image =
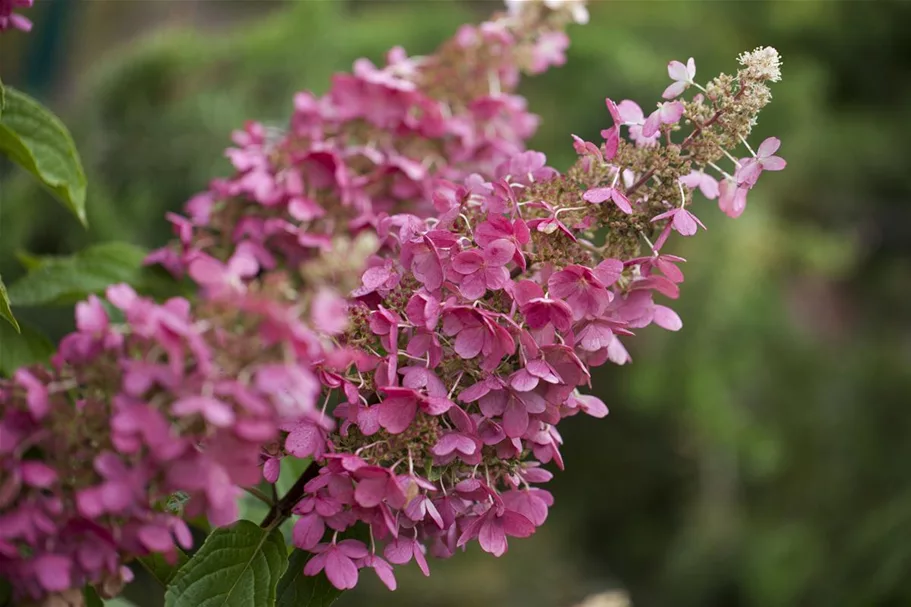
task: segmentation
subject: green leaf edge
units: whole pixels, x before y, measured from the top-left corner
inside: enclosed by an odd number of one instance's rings
[[[109,241],[95,244],[71,255],[38,257],[22,253],[18,254],[20,263],[29,267],[28,272],[10,285],[8,295],[12,304],[19,306],[68,305],[82,300],[90,294],[101,294],[108,285],[125,282],[136,288],[148,272],[142,265],[142,259],[147,253],[143,248],[121,241]],[[99,288],[88,288],[77,290],[56,289],[52,297],[37,297],[33,294],[22,296],[22,289],[35,291],[34,283],[41,284],[45,274],[62,271],[69,277],[80,270],[84,276],[92,273],[92,262],[99,270],[100,279],[105,284]],[[118,271],[124,270],[124,274],[109,282],[100,270],[108,271],[112,267]],[[137,263],[117,266],[115,262],[121,262],[129,255],[135,255]],[[88,264],[80,269],[79,264]],[[109,259],[104,258],[107,254],[111,254]],[[127,272],[135,275],[127,276]]]
[[[5,87],[2,92],[4,109],[6,109],[8,100],[16,98],[27,105],[32,105],[43,113],[42,117],[55,129],[65,144],[65,154],[73,163],[78,179],[78,183],[65,183],[47,179],[32,152],[22,141],[22,137],[5,123],[0,113],[0,138],[6,132],[16,147],[5,151],[8,157],[32,175],[70,211],[74,214],[84,227],[88,227],[85,205],[87,178],[72,136],[63,122],[52,112],[42,104],[30,96],[12,87]]]
[[[138,557],[137,560],[150,575],[163,586],[166,587],[172,581],[179,571],[190,559],[184,551],[177,549],[177,563],[173,565],[167,563],[160,554],[154,553],[144,557]]]
[[[21,328],[18,322],[14,316],[10,307],[10,302],[6,288],[2,280],[2,276],[0,276],[0,316],[8,322],[15,328],[16,332],[21,334]]]

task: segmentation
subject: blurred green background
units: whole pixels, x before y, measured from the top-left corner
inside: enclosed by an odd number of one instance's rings
[[[400,591],[389,593],[369,574],[338,606],[465,607],[477,605],[567,607],[613,587],[626,590],[637,607],[911,606],[911,207],[907,135],[911,132],[911,2],[793,1],[789,2],[601,1],[592,3],[590,25],[573,28],[568,64],[521,87],[544,123],[533,144],[562,169],[573,159],[569,132],[594,140],[608,121],[604,96],[652,104],[667,83],[666,61],[696,57],[699,81],[736,68],[735,56],[759,45],[775,45],[784,57],[783,75],[753,137],[780,136],[788,170],[763,177],[740,221],[729,220],[710,202],[696,212],[710,229],[672,247],[690,261],[679,304],[685,329],[673,335],[651,327],[633,341],[634,365],[599,371],[594,386],[612,410],[605,420],[574,418],[561,425],[567,469],[551,484],[557,500],[547,524],[532,539],[512,541],[507,555],[497,560],[476,550],[447,562],[433,562],[429,580],[412,566],[399,570]],[[9,283],[22,272],[14,253],[68,253],[100,240],[124,240],[151,247],[163,244],[171,233],[162,216],[229,169],[222,155],[231,130],[251,118],[282,124],[290,112],[293,91],[326,89],[330,75],[364,55],[378,62],[388,47],[401,43],[412,54],[428,53],[463,22],[481,20],[497,3],[454,1],[157,1],[46,0],[30,12],[37,25],[30,36],[12,34],[0,41],[3,80],[44,99],[70,124],[88,171],[90,231],[84,231],[41,190],[6,166],[0,167],[0,272]],[[71,326],[71,312],[20,310],[18,315],[56,336]]]

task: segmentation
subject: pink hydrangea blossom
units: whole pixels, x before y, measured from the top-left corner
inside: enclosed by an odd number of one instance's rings
[[[690,86],[694,84],[694,80],[696,68],[694,59],[691,56],[685,65],[679,61],[674,60],[668,63],[668,75],[674,82],[666,88],[662,95],[664,99],[673,99],[679,96]]]
[[[505,555],[510,537],[526,538],[545,522],[554,497],[540,486],[565,465],[559,423],[571,415],[607,416],[603,400],[586,393],[597,365],[630,363],[627,340],[649,325],[679,332],[684,322],[665,300],[679,298],[683,259],[663,250],[673,232],[692,237],[701,225],[684,188],[699,189],[730,215],[739,214],[760,172],[784,167],[772,139],[720,184],[707,174],[724,151],[689,145],[706,129],[736,129],[723,119],[677,137],[685,107],[683,101],[664,102],[646,119],[637,103],[605,101],[610,117],[601,146],[574,137],[578,160],[564,175],[548,165],[544,154],[524,149],[538,122],[515,91],[520,75],[563,63],[565,22],[583,19],[581,1],[533,0],[478,26],[464,26],[432,56],[414,59],[396,47],[380,65],[358,59],[351,74],[337,74],[326,96],[299,93],[286,131],[276,133],[253,121],[237,132],[227,153],[235,172],[187,203],[186,217],[171,216],[177,238],[149,258],[197,284],[196,296],[156,302],[121,284],[108,289],[104,298],[124,316],[114,322],[100,297],[77,305],[77,331],[63,340],[51,366],[25,368],[0,383],[0,575],[14,580],[17,596],[41,601],[73,588],[128,580],[126,561],[155,552],[172,563],[193,540],[183,519],[203,515],[218,526],[236,518],[243,489],[274,482],[294,459],[312,459],[309,468],[271,513],[272,522],[293,518],[292,542],[311,555],[302,573],[323,574],[338,590],[354,588],[362,568],[370,568],[389,589],[397,587],[393,567],[412,563],[429,575],[428,556],[447,558],[475,539],[488,554]],[[695,66],[672,63],[666,96],[677,97],[694,84]],[[739,112],[754,113],[767,96],[723,99]],[[737,77],[752,82],[749,91],[763,92],[755,70],[742,70]],[[22,445],[40,446],[41,460],[23,457]],[[681,193],[680,207],[665,203],[668,187]],[[166,511],[158,507],[176,493],[186,500]],[[370,534],[370,544],[346,537],[354,530]],[[78,458],[69,453],[73,445],[88,445]],[[736,142],[743,132],[723,132]]]
[[[658,103],[658,108],[646,119],[642,127],[642,135],[647,138],[654,136],[659,130],[662,125],[667,125],[676,124],[682,117],[686,107],[679,101]]]
[[[781,145],[780,139],[771,137],[764,140],[760,145],[754,157],[742,159],[735,175],[738,186],[754,187],[762,171],[780,171],[786,167],[786,162],[783,158],[774,155]]]

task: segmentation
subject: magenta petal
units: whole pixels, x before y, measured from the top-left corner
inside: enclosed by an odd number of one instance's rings
[[[509,438],[516,438],[522,436],[528,428],[529,420],[528,412],[524,405],[515,398],[510,398],[503,416],[503,428]]]
[[[602,187],[600,188],[596,188],[586,191],[583,195],[583,199],[589,202],[597,204],[603,203],[605,201],[610,199],[614,188],[608,187]]]
[[[138,535],[140,542],[151,552],[166,552],[173,548],[173,540],[170,532],[165,528],[155,525],[145,525],[139,530]]]
[[[614,190],[612,194],[611,198],[615,205],[622,211],[627,214],[631,214],[633,209],[629,200],[624,194],[617,190]]]
[[[523,538],[528,537],[533,534],[535,530],[535,526],[529,519],[522,515],[506,509],[502,518],[502,523],[505,533],[511,536]]]
[[[50,554],[46,554],[37,558],[34,563],[34,567],[38,578],[42,586],[49,592],[61,592],[70,588],[71,584],[71,560],[61,555]]]
[[[325,570],[326,576],[333,585],[340,590],[350,589],[356,586],[358,579],[358,569],[352,560],[340,552],[338,549],[327,551]]]
[[[510,385],[516,390],[523,392],[529,391],[535,388],[539,382],[539,378],[534,376],[525,369],[520,369],[513,374],[510,378]]]
[[[422,550],[420,545],[416,543],[414,549],[414,558],[419,568],[426,577],[430,575],[429,567],[423,551]]]
[[[695,234],[697,230],[697,225],[694,219],[690,213],[684,210],[681,210],[674,214],[673,225],[677,232],[685,236],[691,236]]]
[[[263,469],[263,476],[266,481],[270,483],[276,483],[280,475],[280,470],[281,466],[280,459],[276,458],[269,458],[265,463]]]
[[[505,553],[507,549],[507,542],[506,535],[501,524],[496,520],[488,519],[481,525],[478,536],[478,540],[483,550],[498,557]]]
[[[606,259],[600,263],[594,268],[593,272],[597,279],[606,287],[614,284],[621,276],[624,269],[624,265],[622,261],[615,259]]]
[[[39,461],[24,461],[21,465],[22,480],[28,485],[33,487],[45,489],[48,488],[56,482],[58,477],[56,471],[49,466]]]
[[[595,396],[579,394],[575,396],[576,400],[579,404],[581,409],[590,416],[597,418],[602,418],[607,416],[609,411],[605,403],[600,399]]]
[[[355,490],[355,499],[360,506],[367,508],[372,508],[382,503],[386,496],[388,479],[385,475],[369,478],[365,478],[359,481]]]
[[[460,331],[455,341],[454,348],[457,354],[464,359],[470,359],[474,358],[481,352],[484,343],[485,331],[484,327],[475,327]]]
[[[473,273],[483,266],[484,262],[484,258],[480,252],[473,250],[460,253],[453,258],[452,263],[452,268],[459,273],[468,275]]]
[[[358,540],[352,539],[347,539],[338,543],[338,548],[341,553],[352,559],[358,559],[366,557],[368,553],[367,549],[364,543]]]
[[[510,240],[504,239],[498,239],[489,243],[484,250],[484,257],[487,263],[493,265],[502,266],[508,263],[512,258],[516,250],[515,246]]]
[[[299,458],[307,458],[323,451],[324,443],[322,435],[319,429],[312,423],[305,421],[298,424],[291,430],[286,439],[285,444],[285,449],[293,455]]]
[[[452,401],[445,397],[430,396],[423,400],[423,410],[430,415],[440,415],[450,410],[454,405]]]
[[[384,555],[392,564],[406,564],[412,559],[414,551],[414,545],[413,540],[403,538],[399,538],[387,544],[384,550]]]
[[[388,398],[378,405],[378,420],[380,425],[388,431],[394,434],[402,433],[410,424],[414,418],[417,410],[417,401],[412,398]]]
[[[303,570],[304,574],[310,576],[314,576],[324,569],[327,561],[327,552],[322,552],[324,553],[317,554],[311,557],[306,563]]]
[[[294,545],[305,550],[310,550],[318,544],[325,532],[325,525],[322,518],[317,513],[310,513],[302,517],[294,524],[292,537]]]
[[[397,584],[392,567],[387,563],[378,557],[372,557],[372,560],[368,560],[369,564],[373,569],[377,576],[386,587],[391,591],[396,590]]]

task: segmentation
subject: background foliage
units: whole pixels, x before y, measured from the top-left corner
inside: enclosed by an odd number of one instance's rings
[[[608,119],[603,96],[651,102],[666,85],[665,62],[694,56],[702,79],[733,67],[736,54],[762,44],[775,45],[784,56],[784,76],[755,136],[779,135],[789,169],[766,180],[736,223],[707,206],[700,214],[710,231],[679,252],[690,260],[679,310],[686,326],[678,335],[650,331],[636,342],[632,367],[604,369],[594,384],[612,410],[607,420],[570,420],[565,433],[567,470],[552,483],[558,501],[546,526],[532,539],[512,542],[507,556],[498,560],[479,554],[431,564],[435,574],[425,581],[416,570],[403,575],[393,596],[371,579],[337,604],[460,607],[471,605],[567,606],[607,587],[626,588],[636,606],[890,606],[911,604],[911,480],[906,467],[911,458],[911,201],[906,134],[911,131],[908,24],[911,4],[903,2],[631,2],[595,1],[590,26],[574,28],[568,66],[527,83],[523,90],[545,122],[533,144],[561,168],[571,159],[569,132],[594,140]],[[43,99],[70,125],[89,177],[88,232],[28,179],[0,167],[0,272],[9,285],[25,271],[15,254],[63,255],[109,239],[156,247],[170,236],[163,216],[228,168],[221,154],[231,130],[250,118],[283,124],[296,89],[325,90],[330,75],[363,54],[378,62],[387,48],[399,43],[412,53],[428,52],[466,20],[477,20],[497,4],[448,1],[113,3],[57,0],[35,8],[36,32],[0,43],[4,81]],[[16,309],[19,319],[56,337],[72,325],[70,308],[39,315],[25,307]]]

